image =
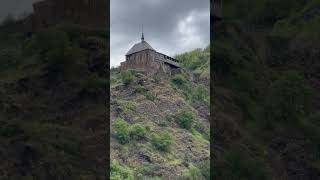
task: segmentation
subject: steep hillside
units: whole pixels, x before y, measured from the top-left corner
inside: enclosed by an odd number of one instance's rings
[[[214,135],[214,179],[316,179],[320,176],[319,141],[320,137],[319,94],[320,87],[319,70],[319,16],[320,1],[282,1],[278,0],[266,1],[246,1],[224,1],[222,8],[222,20],[215,22],[213,32],[215,38],[212,44],[213,63],[211,67],[215,77],[213,96],[214,119],[213,123]]]
[[[177,57],[181,62],[185,62],[185,66],[189,68],[189,73],[183,73],[175,74],[171,76],[161,75],[147,76],[140,72],[120,72],[117,68],[111,71],[111,138],[111,179],[209,179],[210,172],[209,171],[210,166],[209,159],[210,155],[209,138],[210,134],[209,129],[210,125],[209,120],[209,88],[208,75],[209,67],[204,68],[200,65],[195,65],[197,62],[209,62],[209,47],[205,50],[199,50],[181,55]],[[197,76],[191,77],[190,72],[197,69],[201,73]],[[194,61],[194,67],[188,66]]]
[[[0,179],[104,179],[106,163],[106,133],[105,129],[106,121],[105,113],[106,109],[104,98],[106,94],[107,74],[105,65],[107,61],[106,48],[107,36],[106,32],[96,32],[75,27],[54,27],[42,30],[30,36],[21,31],[19,24],[12,26],[8,24],[0,27],[0,141]]]

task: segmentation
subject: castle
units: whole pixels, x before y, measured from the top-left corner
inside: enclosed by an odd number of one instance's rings
[[[142,32],[141,42],[135,44],[126,54],[126,61],[121,63],[120,68],[121,71],[132,69],[142,71],[148,73],[146,74],[165,73],[171,74],[174,71],[180,69],[180,65],[177,60],[169,56],[162,53],[160,53],[155,50],[146,42],[144,38],[144,34]]]
[[[43,0],[33,4],[33,14],[26,19],[25,24],[29,26],[29,29],[35,30],[41,28],[63,23],[81,25],[94,28],[102,28],[106,29],[108,25],[109,13],[109,3],[105,0],[51,0]]]

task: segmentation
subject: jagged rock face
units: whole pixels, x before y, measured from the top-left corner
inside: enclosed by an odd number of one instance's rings
[[[138,124],[142,124],[149,127],[148,134],[154,131],[159,133],[167,131],[172,135],[173,143],[170,152],[164,153],[150,147],[150,140],[133,142],[126,144],[121,144],[111,135],[110,154],[111,160],[116,160],[131,167],[137,168],[134,173],[138,173],[138,169],[152,166],[158,168],[155,170],[146,170],[143,174],[144,178],[159,177],[163,179],[176,179],[188,169],[188,163],[195,164],[200,161],[209,160],[210,156],[210,152],[209,141],[195,138],[190,131],[180,128],[173,121],[166,125],[166,117],[172,116],[180,110],[188,107],[192,108],[189,110],[196,113],[196,121],[198,121],[206,127],[210,127],[208,119],[203,119],[200,115],[199,111],[189,105],[187,101],[176,91],[172,87],[166,78],[162,78],[160,82],[155,82],[152,76],[147,76],[137,73],[135,75],[136,79],[134,83],[127,86],[123,84],[112,84],[111,89],[110,114],[111,125],[117,118],[122,118],[131,125]],[[148,93],[155,94],[156,99],[152,101],[146,97],[143,93],[136,92],[136,83],[141,82]],[[111,127],[111,133],[113,132]]]
[[[130,69],[138,70],[139,71],[143,71],[147,74],[164,73],[171,74],[171,67],[168,65],[164,64],[164,62],[162,62],[155,60],[155,52],[151,50],[145,50],[131,55],[127,57],[127,59],[125,62],[121,63],[120,70],[124,71]]]

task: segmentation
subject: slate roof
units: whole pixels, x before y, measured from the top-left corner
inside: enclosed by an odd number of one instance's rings
[[[148,49],[156,51],[144,40],[140,42],[135,44],[126,54],[127,55],[128,55],[141,51]]]

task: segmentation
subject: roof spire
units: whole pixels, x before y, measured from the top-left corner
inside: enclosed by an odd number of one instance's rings
[[[141,41],[144,41],[144,37],[143,28],[143,23],[142,26],[142,34]]]

